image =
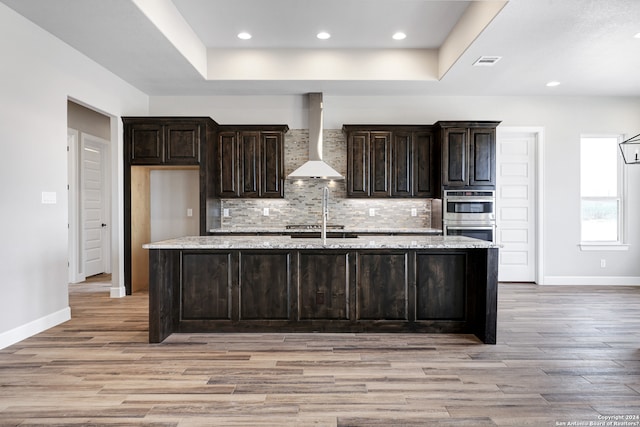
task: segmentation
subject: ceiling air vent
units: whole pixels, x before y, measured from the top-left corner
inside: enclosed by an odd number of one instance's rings
[[[480,58],[475,61],[473,65],[476,66],[492,66],[499,61],[502,57],[498,56],[481,56]]]

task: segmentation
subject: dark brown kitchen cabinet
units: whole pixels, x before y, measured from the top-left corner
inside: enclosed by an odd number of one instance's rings
[[[347,136],[347,193],[349,197],[396,198],[431,197],[435,196],[435,187],[433,159],[435,155],[433,133],[430,126],[401,126],[395,125],[381,126],[359,125],[344,125],[343,130]]]
[[[347,138],[347,193],[349,197],[368,197],[370,194],[369,184],[370,180],[369,175],[369,159],[370,155],[369,142],[369,132],[365,131],[356,131],[354,132],[349,132]]]
[[[412,135],[413,143],[413,152],[411,157],[413,168],[412,196],[417,197],[423,197],[427,198],[436,197],[437,190],[440,185],[438,162],[439,156],[439,150],[436,144],[433,131],[428,130],[414,132]]]
[[[261,132],[260,141],[260,197],[284,198],[284,132]]]
[[[239,178],[240,197],[259,197],[260,185],[260,147],[260,132],[252,131],[246,131],[244,132],[239,132],[238,142],[239,146],[238,152],[239,154],[238,170],[240,179]]]
[[[240,194],[237,165],[238,152],[238,136],[236,132],[219,132],[218,137],[216,155],[217,185],[217,195],[221,197],[236,197]]]
[[[439,134],[441,139],[442,157],[442,185],[446,188],[495,188],[496,173],[495,169],[496,161],[496,128],[499,122],[438,122]]]
[[[228,198],[284,198],[284,135],[289,128],[285,126],[222,126],[219,133],[216,154],[217,196]]]
[[[400,252],[381,253],[377,252],[363,252],[358,255],[356,272],[357,306],[357,320],[398,320],[409,321],[408,309],[409,275],[408,270],[409,266],[408,253]]]
[[[162,342],[170,333],[232,332],[408,332],[473,333],[486,343],[496,344],[498,248],[366,249],[350,248],[280,249],[188,249],[150,249],[149,326],[149,342]]]
[[[390,178],[390,168],[391,164],[390,153],[391,132],[379,132],[375,131],[370,133],[370,175],[371,197],[389,197],[391,185]]]
[[[242,253],[239,271],[239,319],[246,320],[288,320],[294,310],[292,306],[294,299],[292,282],[289,276],[289,267],[292,256],[291,252],[269,251],[247,251]]]
[[[463,252],[457,253],[450,251],[441,253],[417,253],[416,288],[416,320],[463,320],[467,314],[465,305],[467,288],[467,253]]]
[[[129,164],[134,165],[198,165],[201,160],[201,148],[206,142],[206,124],[203,119],[195,118],[123,118],[126,156]]]
[[[138,123],[127,126],[125,121],[125,144],[129,142],[128,159],[130,164],[161,164],[163,160],[163,154],[164,140],[163,125],[156,123]]]
[[[350,316],[349,292],[350,288],[349,281],[352,276],[349,271],[349,253],[344,251],[310,252],[306,251],[299,254],[299,269],[298,274],[299,288],[299,320],[348,320]]]
[[[147,242],[150,237],[148,199],[150,193],[149,178],[150,170],[163,169],[180,169],[197,170],[199,175],[199,234],[205,234],[207,213],[207,197],[214,193],[211,160],[213,153],[217,123],[209,117],[173,117],[123,117],[123,159],[124,252],[124,283],[127,294],[131,294],[134,289],[146,289],[148,282],[143,273],[147,271],[145,253],[141,248],[141,242]],[[196,310],[191,314],[197,317],[201,313]],[[206,311],[205,315],[212,315],[213,311]]]

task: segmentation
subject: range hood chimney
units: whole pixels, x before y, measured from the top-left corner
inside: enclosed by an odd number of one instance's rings
[[[309,160],[294,171],[286,178],[290,179],[320,179],[341,180],[345,178],[342,175],[322,160],[323,124],[323,108],[322,93],[308,93],[309,107],[309,115],[308,119],[309,125]]]

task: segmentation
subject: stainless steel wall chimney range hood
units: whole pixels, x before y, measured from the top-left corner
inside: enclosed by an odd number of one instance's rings
[[[288,175],[287,179],[317,179],[340,180],[345,179],[342,175],[322,160],[323,124],[323,108],[322,93],[308,93],[309,107],[309,160]]]

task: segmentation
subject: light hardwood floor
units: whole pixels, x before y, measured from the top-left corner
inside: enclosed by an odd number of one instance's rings
[[[640,287],[542,287],[526,284],[501,284],[499,288],[498,345],[484,345],[471,335],[426,334],[174,334],[162,344],[147,344],[147,294],[140,294],[120,299],[110,299],[108,285],[96,283],[69,286],[73,320],[0,351],[0,426],[26,425],[273,426],[495,426],[607,425],[606,421],[627,422],[613,425],[640,426]]]

